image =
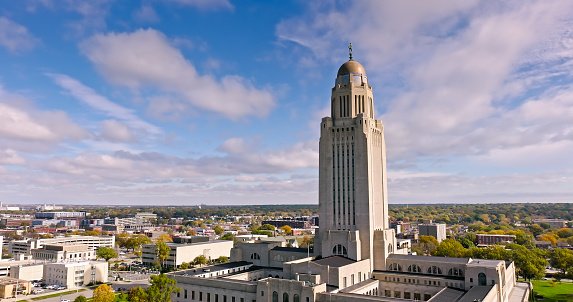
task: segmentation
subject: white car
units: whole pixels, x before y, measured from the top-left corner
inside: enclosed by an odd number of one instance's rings
[[[60,302],[69,302],[71,301],[67,299],[64,299],[60,300]]]
[[[44,290],[42,289],[36,289],[31,292],[35,294],[36,294],[44,292]]]

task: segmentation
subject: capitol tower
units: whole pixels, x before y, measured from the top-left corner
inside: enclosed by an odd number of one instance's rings
[[[353,59],[351,44],[349,50],[350,59],[339,68],[331,95],[331,116],[322,119],[319,149],[319,209],[320,217],[319,240],[315,240],[315,253],[325,257],[338,255],[359,261],[366,259],[370,259],[372,269],[385,269],[386,258],[396,245],[394,231],[388,227],[388,205],[386,171],[386,155],[384,135],[384,127],[381,120],[374,118],[373,93],[363,66]]]

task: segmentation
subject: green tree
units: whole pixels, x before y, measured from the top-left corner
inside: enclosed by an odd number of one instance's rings
[[[162,241],[158,241],[156,244],[156,255],[162,267],[164,266],[164,262],[169,256],[171,249],[166,243]]]
[[[147,302],[148,300],[147,294],[145,290],[138,286],[139,287],[131,287],[128,294],[127,299],[130,302]]]
[[[200,255],[196,257],[195,257],[193,261],[193,264],[196,265],[203,265],[207,263],[207,259],[204,255]]]
[[[220,263],[224,263],[229,262],[229,257],[225,256],[221,256],[217,258],[217,261]]]
[[[235,235],[231,233],[226,233],[218,239],[225,240],[234,240]]]
[[[93,297],[92,301],[95,302],[114,302],[115,298],[115,293],[114,293],[112,288],[106,284],[102,284],[95,289],[93,293]]]
[[[567,249],[561,248],[555,248],[550,252],[549,257],[551,265],[556,268],[560,270],[565,275],[573,275],[573,251]]]
[[[184,262],[180,265],[181,270],[182,269],[188,269],[190,265],[188,264],[190,263]]]
[[[516,243],[525,247],[529,249],[531,249],[535,248],[535,241],[534,237],[530,234],[528,234],[521,230],[517,230],[519,231],[512,232],[510,233],[516,236],[515,243]]]
[[[265,224],[261,226],[260,229],[261,230],[266,230],[275,231],[276,227],[275,229],[275,226],[269,224]]]
[[[117,258],[117,254],[115,250],[113,248],[107,247],[102,247],[97,250],[96,255],[97,258],[102,258],[106,260],[107,261],[112,258]]]
[[[561,238],[568,238],[573,236],[573,229],[569,228],[563,228],[559,230],[555,233]]]
[[[533,224],[528,227],[529,229],[535,237],[540,235],[543,234],[544,230],[543,228],[536,224]]]
[[[148,301],[159,302],[170,302],[172,294],[180,291],[181,289],[177,287],[177,281],[173,279],[169,278],[164,274],[158,275],[151,275],[150,280],[151,286],[145,290],[147,297]]]
[[[527,280],[535,279],[539,279],[545,276],[545,267],[547,264],[546,258],[536,251],[538,249],[531,250],[522,245],[516,244],[508,244],[506,247],[510,250],[509,253],[510,260],[513,261],[516,267],[516,273],[520,276]]]
[[[436,249],[432,255],[437,256],[443,257],[447,257],[462,258],[468,256],[468,250],[463,247],[461,243],[453,239],[445,239],[438,245]]]
[[[224,228],[218,225],[217,225],[213,227],[214,232],[218,235],[222,234],[224,232]]]
[[[87,302],[87,298],[83,295],[81,295],[77,296],[74,300],[74,302]]]

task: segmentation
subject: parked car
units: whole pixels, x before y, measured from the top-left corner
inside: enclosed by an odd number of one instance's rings
[[[44,290],[42,289],[36,289],[31,292],[34,294],[38,294],[44,292]]]
[[[68,299],[64,299],[60,300],[60,302],[70,302],[70,300]]]

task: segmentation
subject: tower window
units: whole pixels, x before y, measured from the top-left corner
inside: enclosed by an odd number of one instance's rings
[[[340,244],[334,246],[332,252],[333,255],[340,255],[346,257],[347,255],[347,251],[346,247]]]

